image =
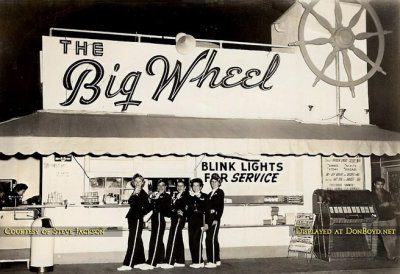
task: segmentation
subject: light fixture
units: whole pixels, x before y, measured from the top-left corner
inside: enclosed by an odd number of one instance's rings
[[[308,105],[309,111],[313,111],[312,110],[314,106],[312,105]]]
[[[176,49],[178,52],[179,53],[185,55],[191,52],[196,46],[196,41],[194,37],[190,35],[183,33],[178,33],[176,36]]]

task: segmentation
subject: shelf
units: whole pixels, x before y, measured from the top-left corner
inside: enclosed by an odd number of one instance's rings
[[[294,225],[282,224],[278,224],[280,225],[228,225],[220,226],[220,228],[242,228],[259,227],[289,227]]]
[[[3,208],[3,210],[22,210],[40,208],[44,208],[73,207],[95,208],[119,208],[119,207],[123,208],[131,206],[128,204],[92,204],[94,205],[86,204],[68,204],[67,206],[63,205],[33,205],[21,206],[14,208]],[[305,204],[283,203],[225,203],[224,205],[228,207],[235,206],[300,206]]]
[[[287,206],[300,205],[304,205],[304,203],[226,203],[223,205],[228,206]]]
[[[128,204],[103,204],[99,205],[82,205],[83,207],[90,208],[121,208],[130,207],[130,205]]]
[[[261,225],[256,224],[252,225],[226,225],[220,226],[220,229],[240,228],[262,228],[281,227],[293,227],[294,225],[283,224],[277,225]],[[123,227],[125,228],[120,227],[118,228],[107,228],[108,231],[127,231],[130,229]],[[152,230],[149,228],[145,228],[142,230]],[[184,230],[187,230],[187,225],[185,225]],[[166,228],[166,230],[169,230],[169,228]]]

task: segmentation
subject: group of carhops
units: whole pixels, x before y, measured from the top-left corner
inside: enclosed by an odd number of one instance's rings
[[[127,215],[129,232],[127,252],[122,266],[118,268],[119,272],[136,268],[143,270],[150,270],[156,267],[160,267],[166,269],[185,266],[184,246],[182,232],[187,219],[188,225],[189,246],[192,259],[191,268],[215,268],[221,264],[218,237],[220,222],[224,207],[224,191],[220,189],[221,179],[218,174],[212,174],[210,183],[212,190],[209,194],[202,193],[203,179],[197,178],[190,180],[191,191],[187,191],[183,180],[177,180],[177,192],[170,196],[166,191],[166,182],[160,179],[157,184],[157,191],[149,195],[143,190],[144,178],[139,174],[135,174],[132,179],[134,190],[129,199],[130,209]],[[144,248],[142,239],[143,217],[152,210],[151,221],[151,232],[148,259],[145,260]],[[163,241],[165,226],[165,217],[171,217],[171,222],[166,253]],[[206,232],[206,243],[207,263],[204,264],[202,253],[203,232]]]

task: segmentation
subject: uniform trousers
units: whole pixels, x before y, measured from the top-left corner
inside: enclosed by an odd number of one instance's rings
[[[201,229],[203,226],[203,214],[195,214],[190,217],[188,223],[189,245],[192,261],[195,264],[203,263],[202,252],[203,248],[202,244],[203,238],[203,232]]]
[[[165,220],[163,214],[159,213],[153,213],[151,220],[151,232],[149,248],[149,255],[147,263],[153,266],[155,266],[160,263],[160,264],[164,262],[164,257],[165,249],[163,241],[163,237],[165,229]]]
[[[143,220],[142,218],[138,219],[134,219],[128,218],[128,229],[129,227],[128,245],[126,255],[122,265],[130,266],[132,267],[137,264],[141,264],[145,262],[145,258],[144,249],[142,238]]]
[[[171,226],[168,239],[166,256],[164,262],[172,265],[176,262],[177,263],[184,264],[185,262],[184,251],[184,247],[182,234],[182,230],[185,225],[185,217],[179,215],[171,218]]]
[[[206,233],[206,245],[207,261],[210,262],[215,263],[220,260],[220,248],[218,238],[219,231],[220,225],[220,220],[216,225],[212,225],[212,223],[207,224],[209,227]]]

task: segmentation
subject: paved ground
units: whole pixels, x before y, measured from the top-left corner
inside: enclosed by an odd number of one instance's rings
[[[157,269],[149,271],[144,271],[136,269],[131,271],[124,272],[120,272],[115,269],[121,265],[112,263],[102,264],[84,264],[62,265],[55,265],[54,269],[54,273],[66,274],[75,273],[73,274],[83,273],[92,274],[115,273],[130,273],[134,272],[139,273],[166,273],[164,274],[172,273],[176,274],[185,273],[225,273],[229,274],[244,273],[248,274],[259,273],[302,273],[306,272],[327,273],[400,273],[400,264],[382,259],[376,259],[348,260],[332,262],[327,262],[317,259],[313,259],[311,263],[307,263],[305,259],[295,258],[269,258],[265,259],[235,260],[227,260],[223,261],[221,266],[216,269],[193,269],[188,267],[182,268],[177,268],[169,270]],[[0,273],[31,273],[27,269],[25,263],[4,263],[0,265]]]

